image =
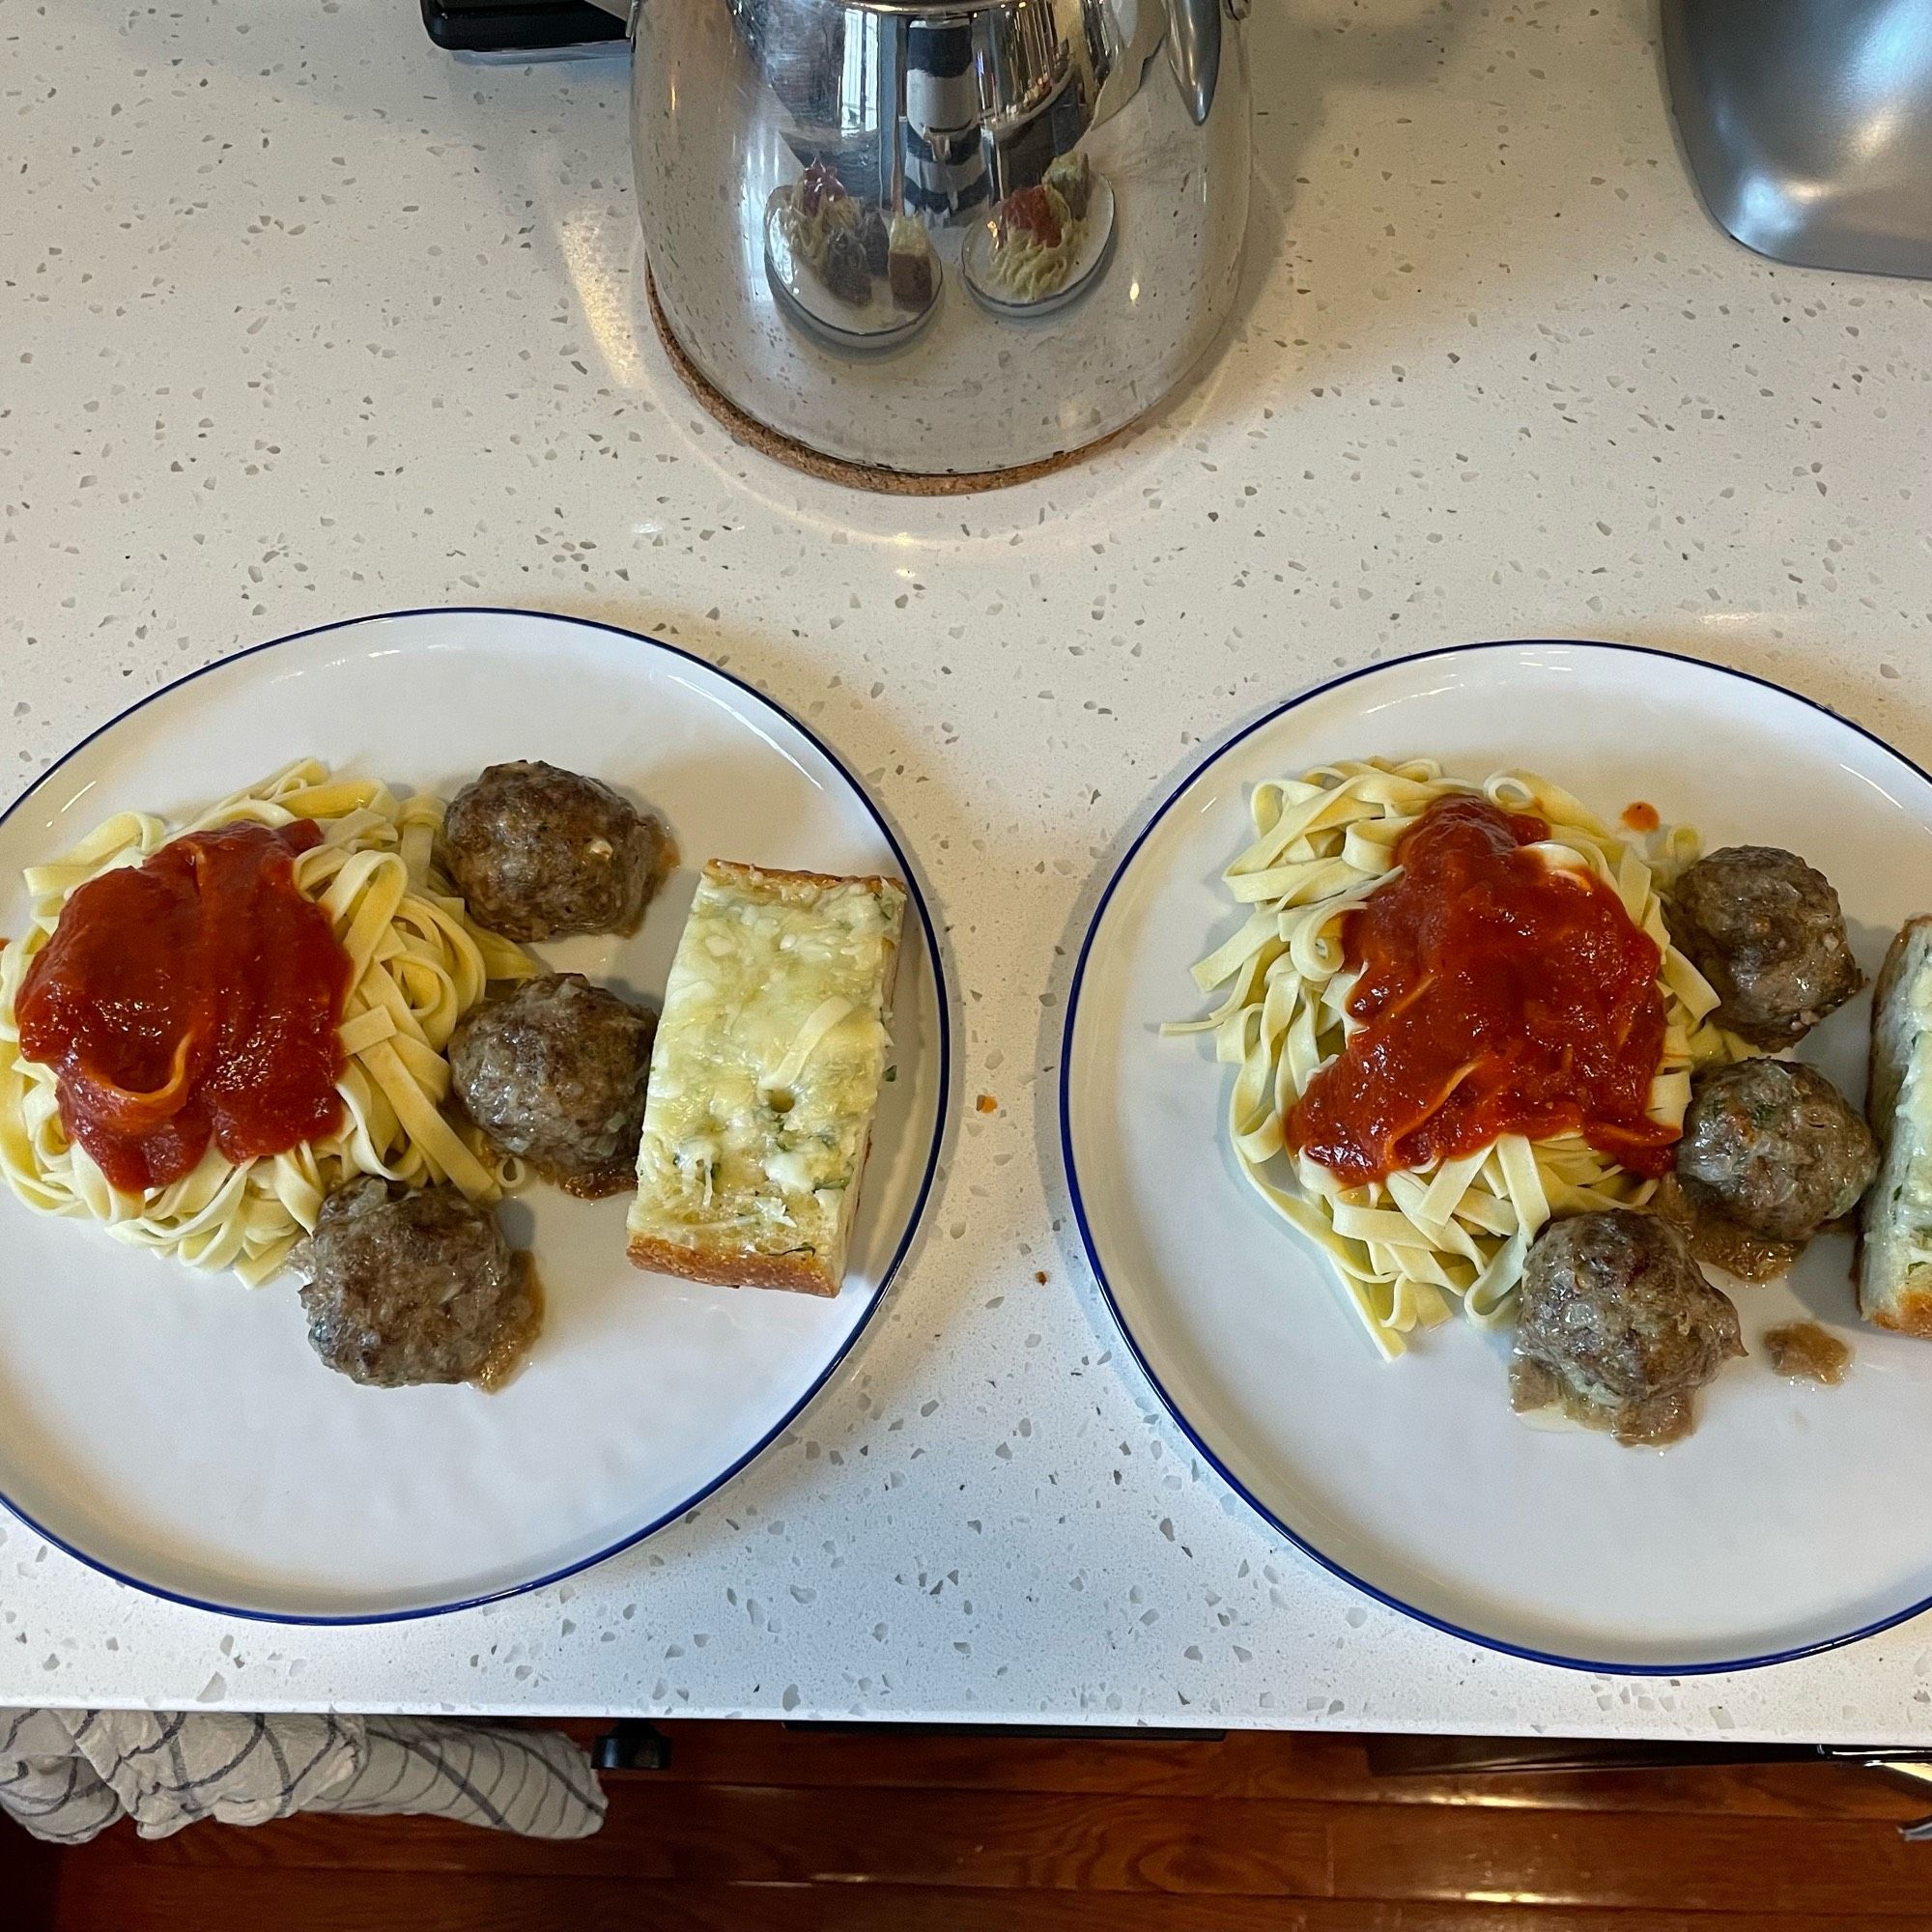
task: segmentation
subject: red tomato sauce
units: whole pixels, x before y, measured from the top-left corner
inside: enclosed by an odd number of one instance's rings
[[[1662,1058],[1665,1028],[1658,946],[1629,919],[1616,893],[1599,880],[1552,868],[1523,847],[1548,836],[1541,818],[1509,815],[1478,797],[1435,801],[1396,846],[1401,874],[1346,918],[1343,939],[1348,966],[1361,970],[1347,1008],[1359,1026],[1339,1057],[1313,1078],[1286,1122],[1289,1143],[1352,1185],[1476,1151],[1508,1131],[1538,1139],[1571,1129],[1626,1168],[1652,1176],[1668,1170],[1678,1130],[1646,1118],[1651,1082]]]
[[[116,868],[71,894],[53,934],[27,970],[15,1006],[22,1054],[56,1069],[61,1116],[71,1141],[85,1149],[115,1187],[133,1194],[164,1186],[194,1170],[212,1140],[232,1162],[276,1153],[333,1131],[340,1119],[338,1028],[352,967],[326,916],[294,883],[293,858],[320,841],[319,827],[299,820],[281,830],[243,824],[180,837],[138,867]]]
[[[1015,191],[1000,204],[998,214],[1003,230],[1023,232],[1032,236],[1044,247],[1057,247],[1062,238],[1062,226],[1045,187],[1037,185]]]

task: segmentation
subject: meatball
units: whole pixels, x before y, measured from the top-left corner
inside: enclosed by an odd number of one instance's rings
[[[599,781],[538,761],[491,765],[451,802],[437,841],[436,856],[479,923],[513,940],[529,941],[590,933],[631,933],[672,858],[664,825]]]
[[[476,1009],[457,1029],[448,1046],[454,1088],[466,1110],[494,1145],[507,1153],[525,1158],[572,1192],[593,1197],[619,1191],[633,1184],[656,1017],[574,974],[543,976],[522,983],[508,997]]]
[[[1621,1209],[1574,1215],[1548,1224],[1531,1247],[1519,1292],[1513,1383],[1518,1407],[1532,1407],[1557,1398],[1571,1414],[1610,1428],[1621,1442],[1664,1442],[1689,1433],[1691,1394],[1715,1376],[1727,1358],[1743,1354],[1738,1316],[1730,1300],[1702,1277],[1680,1231],[1655,1216]]]
[[[1720,849],[1690,867],[1674,885],[1664,907],[1671,937],[1719,994],[1719,1022],[1755,1044],[1773,1049],[1790,1045],[1859,990],[1863,980],[1850,952],[1838,899],[1828,880],[1797,856],[1773,847],[1744,846]]]
[[[493,1214],[446,1183],[412,1192],[394,1189],[381,1178],[364,1177],[327,1198],[314,1233],[293,1258],[308,1283],[299,1291],[311,1346],[328,1366],[361,1383],[380,1386],[499,1380],[534,1334],[541,1315],[538,1293],[526,1255],[509,1249]]]
[[[1676,1170],[1695,1199],[1708,1196],[1730,1218],[1752,1232],[1801,1243],[1850,1211],[1873,1179],[1877,1162],[1876,1144],[1864,1122],[1827,1078],[1811,1066],[1772,1059],[1750,1059],[1705,1073],[1696,1083],[1676,1154]]]

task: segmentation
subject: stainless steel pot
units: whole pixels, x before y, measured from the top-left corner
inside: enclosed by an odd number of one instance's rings
[[[1248,207],[1251,131],[1242,0],[638,0],[634,14],[633,142],[647,258],[665,320],[697,371],[747,415],[811,449],[858,465],[927,475],[991,471],[1049,459],[1101,439],[1148,410],[1184,377],[1218,334],[1235,301]]]

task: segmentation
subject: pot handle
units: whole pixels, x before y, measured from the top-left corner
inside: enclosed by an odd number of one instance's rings
[[[1190,117],[1196,126],[1205,124],[1213,102],[1221,52],[1221,0],[1165,0],[1168,21],[1167,41],[1170,66]]]

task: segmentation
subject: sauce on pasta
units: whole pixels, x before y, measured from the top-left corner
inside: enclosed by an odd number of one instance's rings
[[[1011,193],[999,205],[998,215],[1003,233],[1016,232],[1030,236],[1043,247],[1054,248],[1061,243],[1063,229],[1055,200],[1043,185],[1036,185]]]
[[[1508,1132],[1535,1140],[1573,1130],[1621,1166],[1648,1176],[1667,1171],[1679,1128],[1648,1119],[1646,1110],[1666,1036],[1658,947],[1629,917],[1616,892],[1596,878],[1549,867],[1528,847],[1549,835],[1542,818],[1508,814],[1483,798],[1457,795],[1433,802],[1395,847],[1401,873],[1348,916],[1343,933],[1347,966],[1360,973],[1346,1009],[1358,1025],[1340,1055],[1313,1077],[1285,1122],[1290,1144],[1352,1185],[1476,1151]]]
[[[164,1187],[195,1169],[212,1140],[232,1163],[277,1153],[333,1132],[340,1119],[338,1030],[352,968],[325,912],[297,889],[292,865],[323,836],[315,823],[298,819],[280,829],[242,823],[178,838],[138,867],[116,867],[75,889],[22,984],[15,1009],[22,1055],[56,1069],[62,1124],[117,1189],[133,1194]]]

